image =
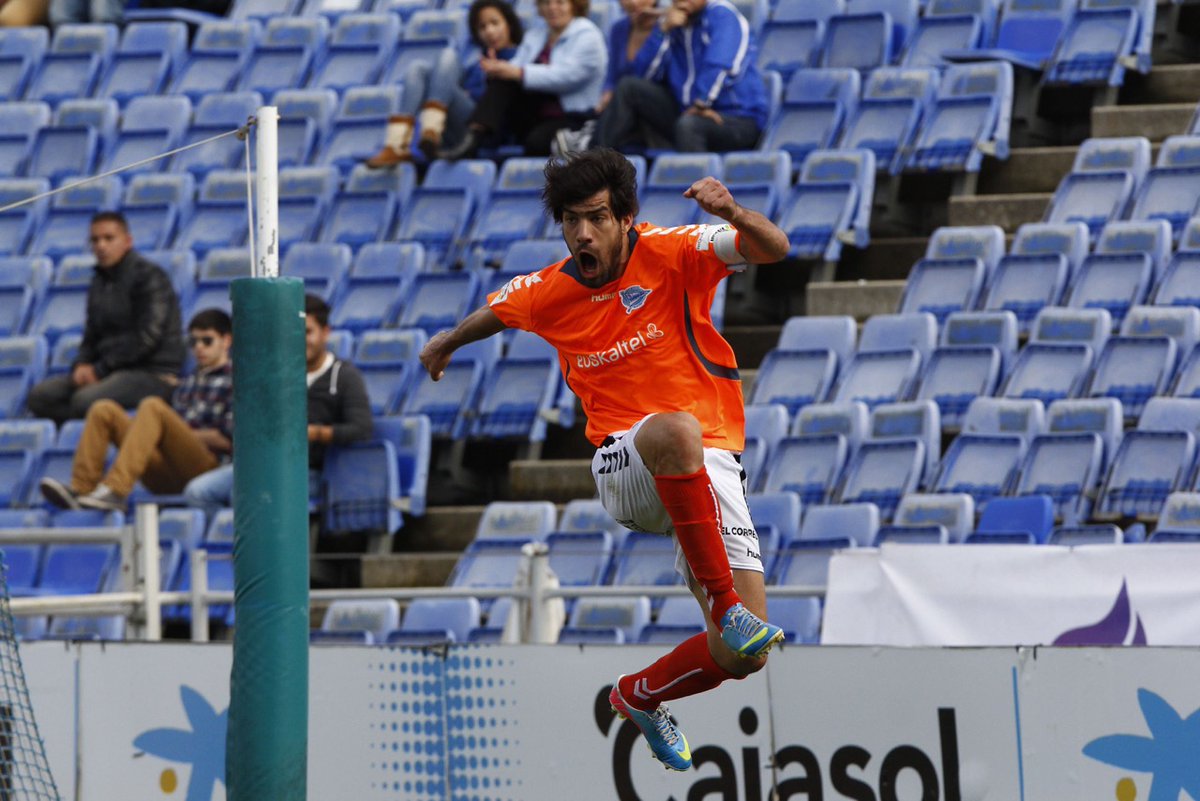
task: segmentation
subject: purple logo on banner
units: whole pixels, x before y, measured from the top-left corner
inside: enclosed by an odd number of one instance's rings
[[[1136,617],[1134,630],[1130,635],[1130,623],[1134,616],[1126,582],[1123,580],[1120,590],[1112,607],[1105,616],[1095,623],[1066,631],[1053,641],[1053,645],[1081,646],[1086,645],[1147,645],[1146,633],[1140,616]]]

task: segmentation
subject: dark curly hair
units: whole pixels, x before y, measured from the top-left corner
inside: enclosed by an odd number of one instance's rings
[[[477,32],[479,16],[484,9],[491,8],[496,9],[504,18],[508,26],[510,37],[514,46],[519,45],[523,39],[524,31],[523,23],[511,4],[503,0],[474,0],[469,8],[467,18],[470,38],[477,47],[484,50],[484,44],[480,39]]]
[[[605,189],[609,190],[611,211],[616,218],[635,217],[639,210],[635,167],[622,154],[611,148],[599,148],[573,153],[564,158],[549,160],[544,170],[543,205],[557,223],[561,223],[565,208],[582,202]]]

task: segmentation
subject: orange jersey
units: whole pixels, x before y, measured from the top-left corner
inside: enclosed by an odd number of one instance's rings
[[[665,229],[641,222],[630,231],[630,256],[624,273],[616,280],[595,290],[582,284],[572,258],[514,279],[487,298],[491,309],[505,325],[537,333],[557,349],[562,372],[587,413],[586,437],[598,446],[609,433],[628,429],[649,413],[682,411],[691,413],[702,424],[704,445],[739,452],[744,448],[744,404],[734,351],[712,324],[710,309],[718,283],[730,274],[730,268],[717,254],[717,250],[732,251],[730,226],[694,225]]]

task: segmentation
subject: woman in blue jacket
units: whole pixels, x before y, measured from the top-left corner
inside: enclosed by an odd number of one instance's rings
[[[545,24],[528,31],[512,61],[484,57],[480,64],[487,79],[487,87],[471,115],[464,138],[457,147],[440,151],[439,157],[451,160],[472,157],[483,142],[511,134],[522,144],[527,155],[548,155],[556,132],[563,127],[578,127],[592,115],[599,100],[607,66],[608,56],[603,34],[587,17],[588,0],[537,0],[538,12]]]
[[[444,143],[452,146],[462,141],[468,120],[487,84],[480,58],[473,58],[464,68],[456,48],[448,47],[442,50],[434,63],[415,62],[406,70],[399,112],[389,118],[383,148],[367,161],[367,165],[374,168],[387,168],[412,159],[411,144],[415,127],[419,122],[420,134],[417,146],[426,159],[433,160]],[[483,57],[499,60],[513,59],[524,34],[523,23],[507,0],[474,0],[468,11],[468,25],[472,40]]]

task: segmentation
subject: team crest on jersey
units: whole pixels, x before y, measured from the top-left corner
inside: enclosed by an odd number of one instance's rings
[[[635,310],[640,309],[645,303],[648,296],[653,290],[643,288],[639,286],[635,285],[621,290],[618,293],[620,300],[628,315]]]

